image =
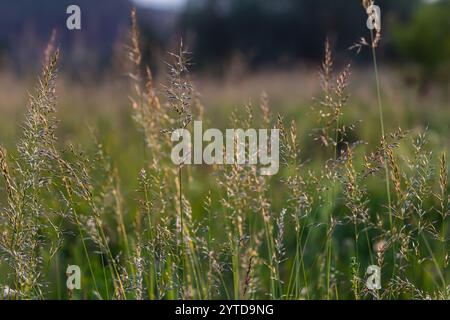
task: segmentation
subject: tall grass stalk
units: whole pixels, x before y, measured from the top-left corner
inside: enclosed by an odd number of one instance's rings
[[[386,137],[384,120],[383,111],[383,107],[381,93],[381,89],[377,59],[376,50],[376,44],[374,36],[373,30],[370,31],[371,37],[371,49],[372,57],[375,79],[375,83],[377,95],[377,101],[379,110],[379,114],[381,133],[381,140],[384,145],[386,142]],[[393,223],[392,204],[390,186],[390,176],[387,153],[384,154],[385,169],[386,191],[387,199],[388,201],[389,219],[391,230],[393,227]]]

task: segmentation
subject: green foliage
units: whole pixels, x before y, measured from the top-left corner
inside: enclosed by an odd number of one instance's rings
[[[395,49],[404,61],[416,63],[421,67],[422,77],[442,76],[450,74],[450,17],[450,1],[446,0],[423,6],[417,10],[408,24],[397,24],[393,31],[393,40]]]

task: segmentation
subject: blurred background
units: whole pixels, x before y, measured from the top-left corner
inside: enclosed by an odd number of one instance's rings
[[[159,67],[166,56],[166,52],[174,49],[182,37],[194,54],[193,63],[195,70],[209,71],[221,77],[232,69],[244,68],[248,71],[254,71],[269,67],[292,69],[295,65],[317,64],[322,55],[324,39],[328,37],[343,58],[364,62],[368,56],[353,57],[345,50],[367,33],[366,22],[367,17],[359,0],[196,0],[100,0],[96,1],[82,0],[75,1],[65,0],[2,0],[0,4],[0,66],[21,74],[40,65],[39,57],[53,30],[57,30],[58,42],[64,50],[64,68],[76,77],[96,76],[116,66],[129,27],[129,13],[132,6],[137,6],[147,62],[155,68]],[[450,5],[448,0],[398,0],[394,1],[380,0],[376,3],[382,8],[383,42],[379,51],[385,62],[397,65],[414,64],[417,69],[416,80],[424,81],[428,77],[448,76],[450,55],[449,22]],[[82,14],[82,29],[74,32],[66,28],[66,8],[71,4],[79,4]]]

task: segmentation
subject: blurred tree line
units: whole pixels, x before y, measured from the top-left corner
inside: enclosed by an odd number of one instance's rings
[[[0,0],[0,68],[7,67],[19,73],[23,73],[31,69],[40,70],[43,50],[55,29],[57,45],[61,47],[63,56],[62,63],[74,75],[79,75],[87,70],[90,73],[109,68],[113,62],[115,52],[122,34],[126,35],[129,24],[130,11],[132,7],[131,0]],[[73,4],[80,6],[81,10],[81,30],[68,30],[66,26],[66,20],[68,16],[66,12],[67,7]]]
[[[362,36],[369,35],[366,26],[367,16],[360,0],[214,0],[191,0],[181,20],[181,27],[195,54],[196,63],[201,66],[222,66],[231,60],[236,53],[242,54],[249,65],[253,67],[268,63],[286,64],[298,59],[309,60],[321,59],[325,37],[329,37],[338,51],[346,50]],[[383,23],[385,28],[384,37],[390,38],[390,26],[408,21],[420,3],[420,0],[380,0],[376,3],[381,6]],[[382,48],[386,56],[393,57],[393,46],[389,45]]]
[[[427,90],[431,79],[437,80],[446,85],[450,82],[450,0],[443,0],[430,5],[425,6],[420,9],[415,11],[409,23],[397,24],[393,31],[393,42],[399,59],[404,63],[412,63],[417,66],[415,74],[410,75],[420,82],[423,90]]]
[[[237,59],[250,68],[272,65],[289,67],[300,61],[317,63],[323,54],[323,44],[326,37],[330,39],[336,52],[348,59],[347,49],[363,36],[368,37],[369,33],[366,27],[367,16],[360,0],[190,0],[182,12],[153,10],[146,8],[138,8],[139,21],[141,25],[144,53],[150,66],[157,67],[166,56],[166,52],[174,49],[182,36],[193,54],[195,68],[224,72]],[[75,75],[86,70],[91,73],[110,69],[119,56],[129,25],[129,13],[132,6],[131,0],[0,0],[0,66],[13,66],[17,71],[28,70],[30,63],[39,67],[41,53],[54,27],[58,32],[58,42],[64,50],[66,68],[71,66]],[[378,53],[385,59],[397,64],[408,64],[408,71],[414,70],[413,77],[420,80],[432,78],[450,80],[450,0],[439,0],[427,5],[425,0],[376,0],[382,9],[383,39]],[[65,28],[66,8],[69,4],[78,4],[82,9],[82,30],[73,32]],[[352,59],[363,62],[370,57],[366,51]],[[410,68],[413,63],[417,68]]]

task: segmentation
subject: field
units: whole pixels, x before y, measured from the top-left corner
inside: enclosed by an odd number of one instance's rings
[[[153,79],[150,71],[142,64],[138,29],[134,23],[128,48],[129,78],[116,74],[100,81],[77,83],[58,70],[59,61],[64,58],[51,42],[43,58],[44,66],[38,82],[35,78],[19,78],[5,71],[0,78],[0,286],[2,299],[449,299],[449,221],[448,150],[450,143],[449,85],[435,86],[426,94],[419,93],[416,87],[405,84],[401,71],[385,66],[379,59],[376,68],[335,65],[331,46],[325,40],[323,65],[250,73],[238,70],[224,79],[189,73],[188,56],[181,44],[179,52],[167,56],[167,73]],[[280,130],[280,171],[274,176],[261,176],[256,165],[175,165],[171,160],[170,131],[181,126],[192,130],[192,120],[203,120],[203,125],[212,128],[276,128]],[[67,288],[66,268],[79,265],[81,272],[81,288]],[[370,289],[366,284],[368,266],[378,266],[381,271],[381,288]],[[376,55],[376,42],[362,47],[362,53]]]

